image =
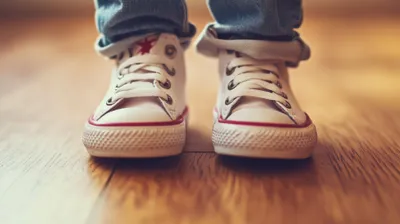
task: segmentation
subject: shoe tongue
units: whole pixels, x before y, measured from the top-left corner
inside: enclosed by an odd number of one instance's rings
[[[162,48],[158,43],[159,35],[150,35],[140,40],[135,42],[126,50],[119,55],[118,59],[118,63],[120,64],[124,62],[126,60],[132,57],[137,55],[156,54],[160,54],[162,50]]]
[[[235,112],[242,109],[243,108],[267,108],[281,112],[280,108],[277,107],[275,102],[270,100],[267,100],[259,98],[249,97],[243,96],[242,98],[241,96],[239,103],[234,107],[232,111]],[[265,66],[267,70],[269,70],[273,72],[277,72],[278,71],[278,67],[274,64],[266,64]],[[235,52],[235,57],[239,58],[242,57],[249,57],[239,52]]]
[[[117,63],[120,64],[130,58],[134,56],[152,54],[158,54],[163,53],[163,46],[159,43],[159,39],[160,35],[150,35],[135,42],[126,50],[122,52],[117,60]],[[118,108],[128,108],[134,106],[132,105],[150,108],[154,110],[154,108],[158,108],[162,109],[163,108],[160,103],[157,97],[145,97],[143,98],[138,98],[126,99],[122,105]],[[154,80],[142,80],[141,83],[142,87],[147,88],[152,88]],[[135,73],[145,73],[149,71],[144,70],[140,70]]]
[[[280,111],[275,105],[272,101],[265,100],[249,97],[242,97],[239,104],[238,105],[234,107],[232,111],[233,113],[244,108],[244,109],[249,108],[271,108],[271,109]]]
[[[158,44],[159,35],[152,35],[145,37],[145,38],[134,43],[130,49],[131,50],[133,55],[138,55],[155,54],[159,54],[160,52],[160,48]]]
[[[159,44],[159,39],[160,35],[150,35],[146,37],[133,43],[128,49],[122,52],[118,56],[117,60],[117,64],[119,65],[126,61],[126,60],[135,56],[151,54],[161,54],[159,53],[163,48],[161,44]],[[154,80],[141,80],[141,83],[143,87],[147,85],[150,89],[153,85]],[[149,72],[145,69],[142,69],[135,71],[135,73],[147,73]]]

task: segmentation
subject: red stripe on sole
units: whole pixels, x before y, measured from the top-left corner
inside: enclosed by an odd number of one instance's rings
[[[173,121],[159,122],[139,122],[111,123],[103,123],[105,124],[97,123],[93,120],[93,116],[90,117],[88,121],[88,123],[94,126],[103,127],[138,127],[143,126],[141,127],[148,126],[169,126],[181,124],[183,121],[184,123],[185,118],[188,113],[188,107],[186,107],[182,114],[177,119]]]
[[[273,123],[255,122],[237,121],[233,120],[229,120],[223,119],[221,115],[219,115],[218,122],[224,124],[229,124],[238,125],[249,126],[264,127],[268,127],[287,128],[304,128],[309,126],[313,123],[307,113],[306,115],[306,120],[303,124],[299,125],[295,124],[287,124]],[[218,111],[214,111],[217,112],[218,114]]]

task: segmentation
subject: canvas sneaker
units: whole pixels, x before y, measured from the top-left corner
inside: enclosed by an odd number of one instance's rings
[[[226,155],[262,158],[273,158],[296,159],[306,158],[310,156],[317,142],[316,128],[307,114],[301,110],[291,90],[288,79],[288,70],[283,62],[267,60],[257,60],[234,51],[220,50],[219,54],[221,86],[219,92],[217,104],[214,113],[214,124],[212,138],[216,153]]]
[[[143,39],[134,43],[127,49],[116,56],[117,66],[112,72],[110,85],[105,97],[85,125],[83,136],[83,142],[90,155],[98,157],[109,157],[138,158],[171,156],[181,153],[185,144],[186,134],[186,118],[188,110],[186,105],[185,90],[186,77],[185,73],[184,52],[177,37],[171,34],[161,34],[157,35],[150,35]]]

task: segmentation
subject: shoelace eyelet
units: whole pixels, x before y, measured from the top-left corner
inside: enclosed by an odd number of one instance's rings
[[[167,81],[165,83],[159,82],[160,86],[165,89],[170,89],[171,87],[171,83],[167,78]]]
[[[233,101],[232,99],[232,101],[228,98],[226,98],[225,102],[225,106],[226,104],[227,106],[231,104]]]
[[[282,85],[278,80],[275,84],[277,87],[281,89],[282,87]]]
[[[291,104],[287,101],[286,102],[285,107],[289,109],[291,109],[292,108]]]
[[[288,97],[286,93],[283,92],[280,94],[283,98],[288,99]]]
[[[230,67],[226,67],[226,75],[229,76],[233,74],[235,72],[236,68],[237,67],[235,67],[231,69],[228,68]]]
[[[167,95],[167,99],[165,99],[161,97],[162,100],[166,103],[170,105],[172,105],[173,101],[172,97],[169,95]]]
[[[175,46],[173,45],[166,45],[165,50],[165,52],[166,56],[170,58],[170,59],[174,59],[175,58],[177,54],[177,50]]]
[[[170,69],[167,65],[163,64],[164,70],[169,74],[167,75],[174,76],[176,75],[176,71],[175,68]]]
[[[228,85],[228,90],[234,90],[232,89],[237,88],[235,87],[239,84],[235,84],[233,80],[231,80]]]
[[[107,106],[111,106],[115,104],[115,101],[114,103],[112,98],[112,97],[108,99],[106,103]]]
[[[118,73],[117,78],[120,79],[124,78],[124,75],[120,73]]]

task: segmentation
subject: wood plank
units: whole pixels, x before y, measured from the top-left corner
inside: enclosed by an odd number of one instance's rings
[[[80,139],[82,126],[87,115],[83,116],[92,107],[79,100],[85,100],[84,79],[80,79],[89,69],[82,69],[82,63],[86,56],[79,46],[86,43],[84,35],[79,40],[78,33],[72,32],[74,20],[53,22],[43,21],[13,21],[5,26],[11,29],[5,29],[0,38],[5,45],[0,54],[1,61],[0,82],[0,222],[5,224],[22,223],[85,223],[88,215],[111,174],[114,165],[113,161],[94,163],[85,152]],[[79,43],[64,42],[62,38],[78,41]],[[92,54],[91,50],[87,48],[86,53]],[[60,30],[58,26],[63,26],[65,30]]]
[[[355,154],[346,146],[332,148],[330,145],[321,144],[313,159],[302,161],[274,161],[237,159],[226,157],[218,157],[213,154],[186,154],[179,158],[144,161],[124,161],[118,164],[117,169],[110,183],[89,219],[89,223],[235,223],[394,223],[398,223],[399,219],[398,157],[395,153],[389,158],[370,151],[361,154],[357,162],[351,161]],[[389,173],[398,173],[391,178]],[[360,170],[370,165],[370,169]],[[336,150],[342,153],[338,156]]]

